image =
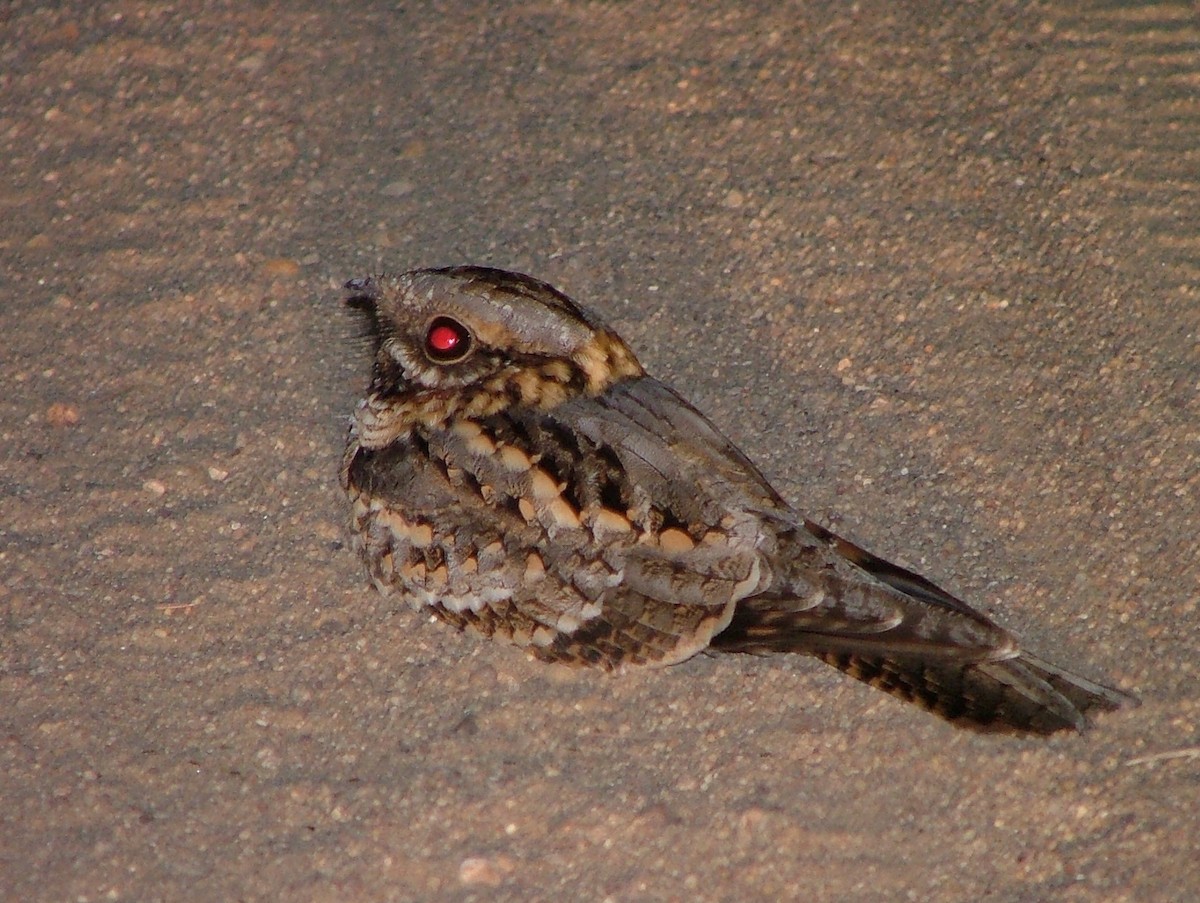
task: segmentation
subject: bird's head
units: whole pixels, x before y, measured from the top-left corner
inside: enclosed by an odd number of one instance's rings
[[[597,317],[548,284],[524,275],[486,267],[465,266],[416,270],[398,275],[372,276],[346,283],[348,305],[364,312],[375,348],[371,393],[380,398],[448,397],[505,399],[510,403],[550,407],[579,394],[598,394],[619,379],[642,375],[642,368],[625,343]]]

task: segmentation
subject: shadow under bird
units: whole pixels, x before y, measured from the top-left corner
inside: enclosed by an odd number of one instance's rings
[[[347,303],[365,313],[375,350],[370,392],[354,412],[341,478],[351,500],[353,540],[376,586],[452,624],[513,642],[540,659],[616,670],[633,665],[670,665],[702,652],[804,653],[959,724],[980,729],[1043,733],[1085,727],[1088,713],[1132,704],[1135,698],[1062,669],[1022,649],[1012,634],[922,576],[883,560],[801,516],[777,493],[744,454],[676,392],[646,373],[624,341],[596,315],[545,283],[524,275],[484,267],[466,266],[374,276],[347,283]]]

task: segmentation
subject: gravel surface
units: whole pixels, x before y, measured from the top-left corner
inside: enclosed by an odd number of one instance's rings
[[[651,900],[1192,901],[1200,898],[1200,25],[1188,4],[592,2],[433,3],[12,2],[0,9],[0,892],[4,900]],[[1086,735],[1027,740],[962,732],[804,658],[700,657],[676,668],[614,677],[537,665],[514,649],[456,633],[373,593],[345,543],[346,507],[336,480],[347,415],[365,385],[365,350],[336,286],[364,273],[468,262],[516,268],[548,280],[611,319],[651,369],[707,411],[805,513],[960,592],[1058,662],[1140,693],[1142,708],[1106,716]]]

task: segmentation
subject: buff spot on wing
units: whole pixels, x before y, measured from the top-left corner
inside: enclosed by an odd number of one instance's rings
[[[666,552],[673,554],[686,553],[695,548],[695,543],[687,533],[676,528],[671,528],[662,532],[659,536],[659,545]]]
[[[524,579],[528,582],[539,582],[545,578],[546,573],[544,561],[537,552],[530,552],[526,558],[526,564],[524,574]]]
[[[496,450],[495,442],[483,433],[482,429],[475,423],[469,420],[459,420],[452,426],[451,431],[463,439],[467,450],[474,454],[485,456],[493,454]]]
[[[590,517],[590,527],[597,540],[607,534],[628,532],[632,530],[632,525],[629,519],[611,509],[599,508]]]
[[[398,540],[418,548],[426,548],[433,544],[433,532],[430,524],[414,524],[395,512],[387,509],[380,509],[376,514],[376,523],[385,528]]]
[[[533,465],[531,457],[520,449],[509,444],[500,448],[497,453],[500,462],[505,469],[511,472],[523,472],[531,469]]]
[[[570,504],[560,497],[557,496],[547,504],[547,510],[554,523],[561,529],[580,529],[581,523],[578,514]]]
[[[559,496],[562,487],[545,471],[539,468],[535,468],[530,471],[530,486],[533,497],[540,501],[550,500]]]

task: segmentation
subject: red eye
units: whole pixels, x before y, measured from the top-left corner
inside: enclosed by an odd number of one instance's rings
[[[471,334],[463,324],[449,317],[437,317],[432,321],[426,334],[425,343],[426,352],[432,360],[441,363],[455,362],[464,358],[471,349]]]

